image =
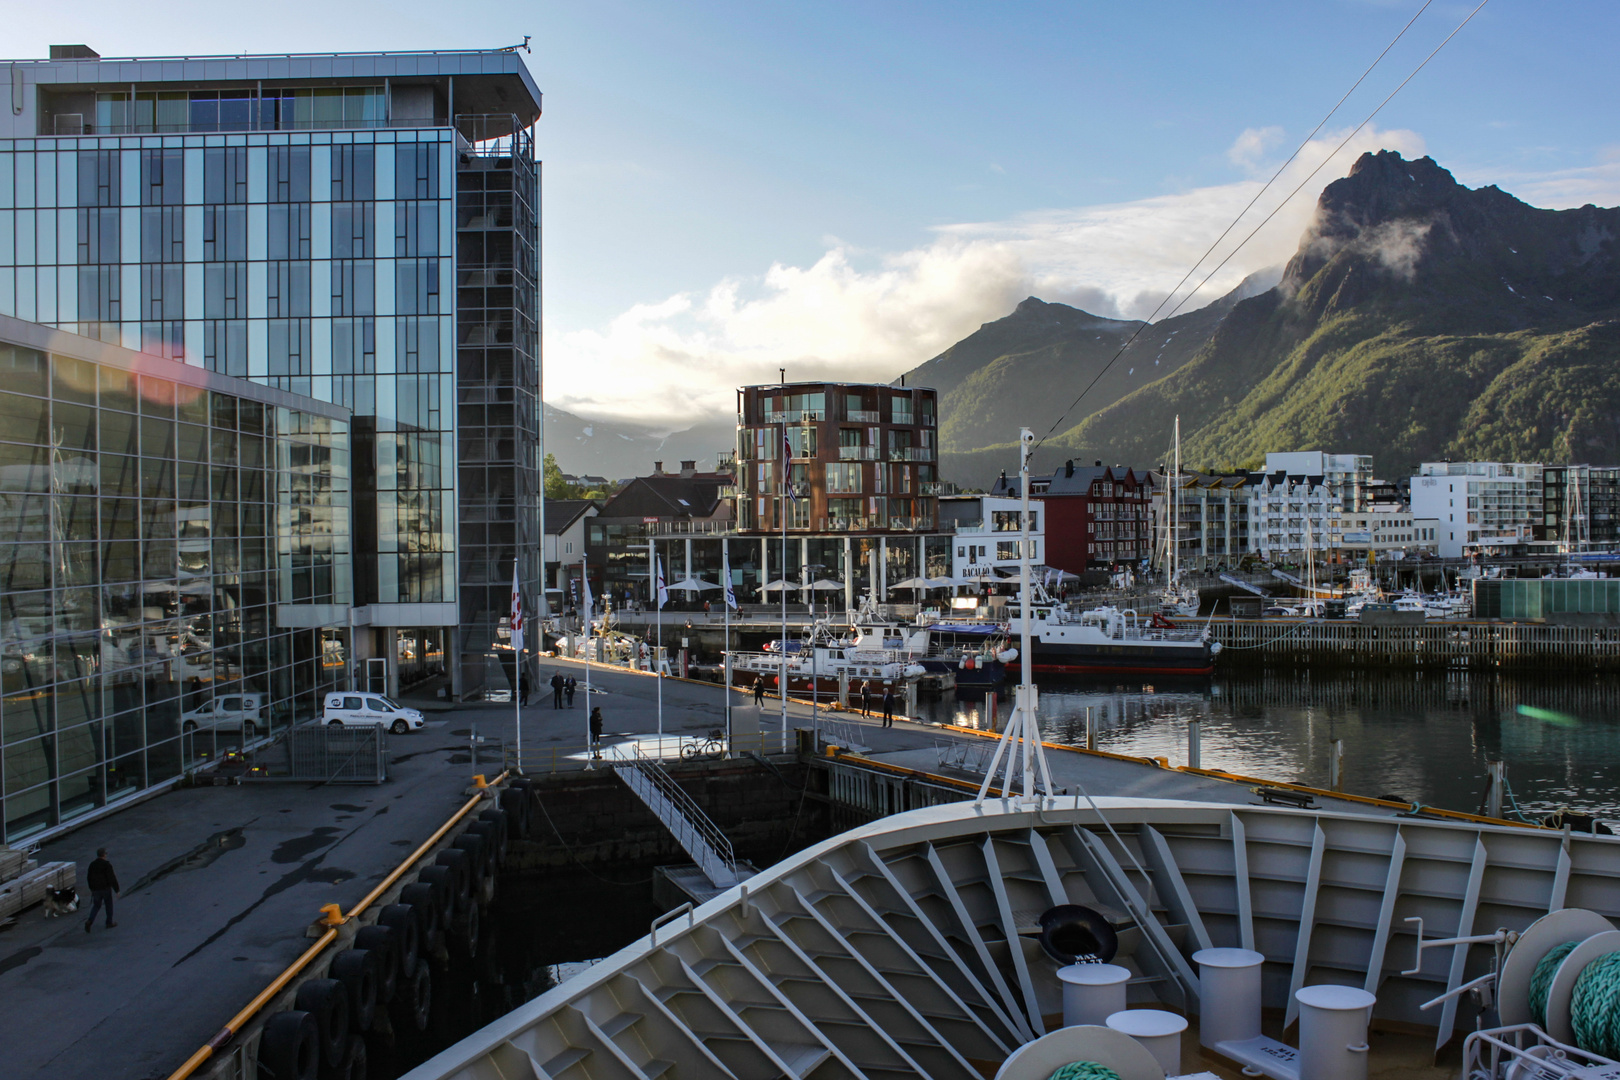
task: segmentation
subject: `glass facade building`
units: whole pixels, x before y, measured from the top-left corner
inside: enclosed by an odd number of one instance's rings
[[[350,599],[350,436],[347,409],[17,320],[0,316],[0,838],[13,842],[181,773],[227,749],[317,714],[320,692],[338,685],[346,667],[344,619]]]
[[[123,60],[83,57],[11,62],[11,110],[0,110],[0,312],[342,407],[352,414],[355,654],[379,691],[447,669],[457,694],[508,684],[504,634],[516,557],[528,610],[541,611],[539,467],[539,173],[532,137],[541,97],[520,57],[509,51]],[[421,662],[431,640],[442,662]]]

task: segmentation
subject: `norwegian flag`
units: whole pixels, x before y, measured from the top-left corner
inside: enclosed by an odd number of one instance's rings
[[[514,575],[512,587],[510,616],[509,621],[511,645],[515,653],[521,653],[524,646],[524,622],[517,561],[514,558]]]

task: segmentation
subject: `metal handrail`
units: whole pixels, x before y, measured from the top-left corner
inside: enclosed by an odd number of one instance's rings
[[[711,849],[726,871],[735,877],[736,862],[731,842],[690,796],[662,767],[658,759],[645,754],[636,742],[633,756],[620,759],[626,767],[634,769],[647,780],[704,844]]]

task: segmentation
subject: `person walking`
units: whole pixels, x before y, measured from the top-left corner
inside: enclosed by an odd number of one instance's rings
[[[883,727],[893,727],[894,692],[892,685],[886,685],[882,701]]]
[[[520,706],[525,707],[528,705],[530,692],[530,679],[527,671],[523,671],[520,675],[519,684]]]
[[[861,709],[863,716],[869,716],[871,711],[871,686],[869,678],[861,682],[860,691]]]
[[[577,682],[574,676],[570,675],[565,679],[564,686],[564,691],[567,708],[572,709],[577,686]]]
[[[763,708],[764,700],[766,688],[763,674],[756,677],[753,689],[753,694],[755,702],[757,708]]]
[[[550,682],[553,692],[553,701],[554,709],[561,709],[563,706],[563,698],[565,682],[561,674],[554,672]]]
[[[108,849],[104,847],[97,849],[97,857],[88,865],[86,879],[94,903],[84,925],[85,932],[90,933],[97,913],[105,906],[106,912],[105,927],[109,929],[118,925],[114,919],[114,898],[121,890],[114,868],[107,857]]]
[[[600,707],[593,707],[589,719],[589,726],[592,756],[600,759],[600,741],[603,729],[604,721]]]

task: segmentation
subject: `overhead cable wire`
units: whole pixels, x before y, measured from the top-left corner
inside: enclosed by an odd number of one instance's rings
[[[1306,148],[1313,139],[1407,32],[1434,0],[1426,0],[1419,9],[1275,172],[1176,284],[1065,409],[1030,450],[1032,454],[1053,434],[1067,417],[1184,286],[1197,270]],[[1171,317],[1193,296],[1285,205],[1394,97],[1478,12],[1488,0],[1482,1],[1346,138],[1299,185],[1207,275],[1172,309]]]

